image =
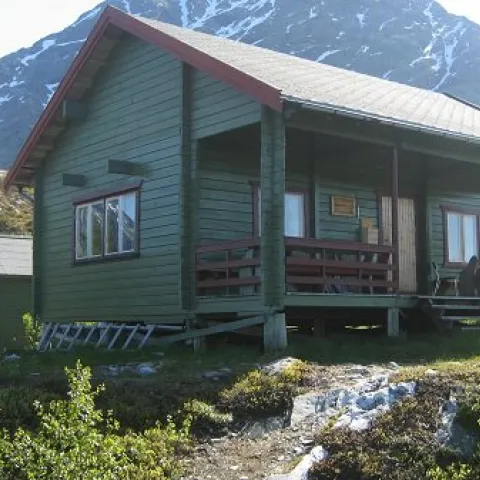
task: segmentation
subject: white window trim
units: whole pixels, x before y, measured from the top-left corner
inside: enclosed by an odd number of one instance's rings
[[[295,237],[293,238],[306,238],[307,234],[306,221],[305,215],[306,207],[307,197],[306,193],[299,191],[286,189],[284,195],[284,215],[286,214],[285,203],[287,195],[291,195],[301,197],[303,201],[302,207],[299,217],[301,224],[301,229],[302,231],[301,236]],[[256,204],[257,212],[257,232],[258,236],[261,236],[262,217],[261,204],[261,189],[259,185],[257,188],[257,206]],[[286,227],[286,223],[284,227]]]
[[[92,222],[93,212],[93,207],[97,205],[103,205],[103,200],[101,201],[95,201],[78,205],[76,206],[75,211],[75,256],[76,260],[82,260],[98,258],[102,257],[102,251],[98,254],[94,255],[93,252],[93,226]],[[78,248],[80,240],[79,215],[79,211],[85,209],[86,209],[87,213],[87,223],[86,227],[87,245],[86,256],[79,256]]]
[[[105,198],[105,218],[104,222],[105,226],[104,245],[105,256],[109,256],[122,254],[135,252],[136,246],[136,239],[133,240],[133,248],[128,250],[124,249],[123,221],[124,217],[124,205],[125,197],[132,195],[132,191],[127,193]],[[107,209],[108,202],[118,200],[118,228],[117,251],[113,252],[108,252],[107,246],[108,240],[108,232]],[[135,203],[137,200],[138,192],[133,192]],[[135,213],[135,230],[137,227],[136,225],[138,221],[136,211]]]
[[[139,247],[138,242],[138,236],[139,222],[137,207],[138,209],[139,194],[138,190],[121,193],[91,201],[87,201],[74,205],[75,224],[74,255],[75,261],[81,262],[115,257],[137,252]],[[107,202],[117,199],[119,211],[118,216],[118,250],[114,252],[107,252],[108,225],[107,220]],[[134,231],[134,236],[131,249],[124,249],[123,221],[124,215],[124,199],[128,196],[133,196],[135,204],[134,218],[135,222]],[[102,237],[101,241],[102,249],[101,253],[93,255],[93,208],[98,205],[101,205],[103,210]],[[87,210],[86,234],[87,240],[86,255],[79,255],[80,235],[81,231],[80,226],[80,211]]]
[[[465,226],[464,221],[465,217],[470,217],[475,219],[475,230],[476,244],[474,247],[475,255],[478,255],[479,245],[479,215],[467,212],[457,211],[453,208],[449,208],[444,211],[445,219],[445,233],[446,237],[445,248],[446,250],[445,255],[447,264],[467,264],[470,258],[466,258],[466,249]],[[460,256],[464,260],[452,259],[450,255],[450,242],[453,237],[449,228],[451,216],[455,216],[460,217],[461,221],[460,238],[459,249],[460,247]]]

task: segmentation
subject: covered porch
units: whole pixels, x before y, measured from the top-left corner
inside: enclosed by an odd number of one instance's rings
[[[431,294],[434,287],[432,263],[436,263],[440,277],[458,276],[463,263],[450,264],[443,259],[449,248],[445,243],[446,232],[440,206],[444,202],[454,204],[472,202],[480,208],[479,188],[473,177],[480,174],[480,170],[470,153],[445,140],[439,140],[437,145],[420,133],[402,132],[391,127],[307,111],[280,114],[264,108],[261,122],[200,140],[197,149],[196,241],[194,247],[194,281],[191,312],[202,317],[236,318],[260,312],[280,312],[291,321],[300,322],[328,316],[334,311],[344,316],[346,309],[355,308],[357,313],[348,316],[353,320],[359,311],[375,311],[392,325],[391,331],[398,334],[399,311],[418,308],[420,298]]]

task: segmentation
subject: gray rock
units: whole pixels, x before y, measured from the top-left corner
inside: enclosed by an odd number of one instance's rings
[[[275,361],[262,367],[262,370],[271,375],[277,375],[293,364],[299,360],[292,357],[287,357],[282,359]]]
[[[21,357],[18,355],[14,353],[7,355],[4,358],[5,361],[8,362],[12,362],[19,361]]]
[[[280,475],[276,475],[269,477],[269,480],[308,480],[308,474],[310,470],[315,463],[321,462],[328,458],[328,453],[322,446],[317,446],[312,449],[310,453],[303,458],[300,463],[296,466],[294,470],[288,474]]]
[[[279,417],[272,417],[248,423],[244,428],[242,432],[242,435],[247,438],[254,439],[260,438],[266,434],[285,428],[287,425],[286,418],[277,416]]]
[[[388,366],[390,369],[397,370],[401,368],[399,364],[393,361],[388,363]]]
[[[153,374],[157,373],[157,369],[155,367],[152,363],[142,363],[138,365],[137,365],[136,369],[137,373],[143,376],[153,375]]]

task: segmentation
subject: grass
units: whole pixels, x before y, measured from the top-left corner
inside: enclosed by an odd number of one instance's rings
[[[78,358],[83,364],[93,368],[106,365],[148,362],[163,362],[163,366],[159,371],[158,375],[164,378],[170,376],[194,376],[203,371],[228,367],[237,373],[243,373],[258,364],[263,364],[281,357],[290,356],[324,365],[385,363],[393,361],[405,366],[414,367],[438,368],[440,364],[454,362],[480,363],[480,334],[456,332],[448,335],[436,334],[413,336],[405,340],[390,339],[367,332],[340,336],[323,339],[291,335],[289,347],[286,351],[264,355],[259,346],[229,345],[217,345],[203,353],[194,353],[189,348],[178,346],[130,351],[110,351],[92,348],[79,348],[71,352],[45,352],[40,354],[33,352],[18,352],[22,358],[17,362],[0,362],[0,384],[15,378],[24,378],[32,373],[54,375],[62,375],[65,367],[73,368]]]

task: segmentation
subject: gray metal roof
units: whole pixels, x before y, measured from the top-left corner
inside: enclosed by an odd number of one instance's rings
[[[0,235],[0,276],[32,276],[32,249],[33,241],[31,237]]]
[[[140,21],[238,70],[243,72],[280,91],[284,98],[299,103],[306,103],[318,108],[339,113],[359,115],[409,128],[416,128],[455,137],[462,137],[476,142],[480,140],[480,111],[441,93],[426,90],[346,70],[262,48],[139,17],[135,17]]]

